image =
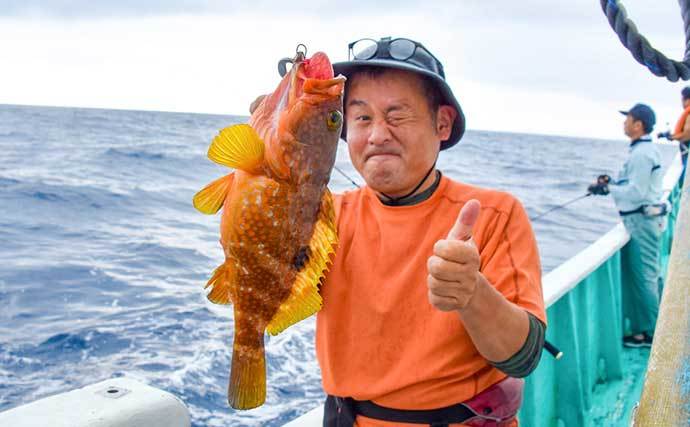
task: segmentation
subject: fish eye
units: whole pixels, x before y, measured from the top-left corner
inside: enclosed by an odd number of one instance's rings
[[[329,129],[334,131],[338,129],[341,124],[342,120],[342,113],[339,111],[335,110],[328,113],[327,120],[327,125]]]

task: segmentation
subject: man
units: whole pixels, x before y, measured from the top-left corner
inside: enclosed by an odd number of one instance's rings
[[[683,167],[683,171],[680,177],[680,181],[682,185],[687,164],[688,154],[690,143],[690,87],[686,87],[681,91],[682,105],[684,109],[677,123],[673,133],[667,132],[660,133],[656,136],[659,138],[665,138],[669,140],[675,140],[679,141],[679,146]]]
[[[630,139],[629,157],[615,182],[607,175],[600,176],[598,182],[589,186],[589,191],[596,195],[605,195],[610,193],[613,197],[630,239],[625,255],[632,274],[631,283],[626,283],[630,294],[631,306],[624,306],[624,310],[631,323],[632,335],[624,337],[624,345],[628,347],[650,347],[657,318],[661,285],[659,258],[661,235],[665,227],[665,215],[668,209],[662,198],[662,175],[660,154],[648,135],[652,132],[656,120],[653,110],[645,104],[637,104],[628,111],[621,111],[626,117],[624,124],[624,132]]]
[[[545,318],[537,244],[523,206],[509,194],[454,182],[435,168],[437,156],[459,142],[465,130],[465,117],[446,80],[442,65],[423,45],[412,40],[384,38],[378,41],[365,39],[349,44],[350,61],[333,64],[336,72],[346,76],[344,133],[353,165],[368,185],[336,197],[339,243],[334,261],[321,291],[325,303],[317,316],[316,347],[325,390],[329,395],[325,407],[324,426],[392,426],[407,423],[447,425],[498,419],[501,426],[516,426],[515,414],[521,402],[522,379],[538,365],[544,340]]]

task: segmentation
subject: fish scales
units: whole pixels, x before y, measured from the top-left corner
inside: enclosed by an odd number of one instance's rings
[[[264,404],[266,391],[266,374],[264,344],[264,331],[275,334],[316,312],[322,306],[318,289],[337,241],[333,201],[327,185],[334,163],[342,122],[342,98],[344,77],[334,77],[330,62],[325,54],[318,53],[309,59],[300,58],[273,93],[265,97],[254,112],[248,125],[236,125],[222,130],[209,147],[209,159],[235,169],[234,173],[210,183],[194,197],[194,206],[204,213],[213,214],[222,208],[221,241],[226,260],[214,272],[207,284],[209,301],[220,304],[233,304],[235,330],[228,400],[233,409],[250,409]]]

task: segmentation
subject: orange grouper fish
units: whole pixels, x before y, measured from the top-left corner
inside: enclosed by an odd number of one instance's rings
[[[264,342],[264,330],[273,335],[317,312],[323,303],[317,290],[337,241],[333,200],[327,186],[334,163],[342,122],[344,76],[334,77],[331,64],[326,54],[318,53],[307,59],[299,52],[293,66],[273,93],[265,97],[253,113],[249,123],[224,128],[212,141],[207,155],[213,161],[236,170],[232,173],[209,184],[194,196],[194,206],[203,213],[214,214],[222,207],[221,228],[221,244],[225,253],[225,261],[214,272],[207,284],[209,301],[220,304],[233,303],[235,330],[228,395],[229,404],[236,409],[251,409],[264,404],[266,394],[266,376]]]

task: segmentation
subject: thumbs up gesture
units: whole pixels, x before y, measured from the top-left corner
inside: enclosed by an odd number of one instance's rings
[[[445,240],[440,240],[434,245],[433,254],[428,261],[428,297],[431,304],[439,310],[444,311],[462,310],[469,304],[476,290],[481,273],[479,272],[480,256],[477,248],[472,238],[472,229],[478,218],[481,206],[479,201],[473,199],[467,202],[463,207],[454,225]]]

